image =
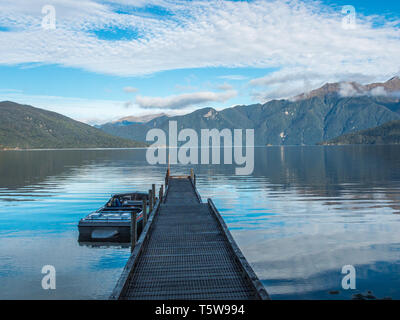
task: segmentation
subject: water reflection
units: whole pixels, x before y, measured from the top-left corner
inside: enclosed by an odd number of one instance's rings
[[[400,299],[400,236],[398,232],[400,225],[400,148],[395,146],[353,146],[349,147],[283,147],[255,148],[255,172],[249,177],[234,176],[235,167],[223,165],[195,166],[199,190],[204,199],[212,197],[242,250],[273,298],[320,299],[349,299],[354,292],[345,292],[340,287],[342,265],[353,264],[357,271],[357,287],[359,291],[371,290],[379,297],[389,296]],[[104,244],[99,247],[79,245],[76,225],[79,219],[103,204],[111,193],[148,190],[154,182],[162,183],[166,166],[148,166],[145,157],[145,150],[72,150],[66,151],[52,151],[0,152],[0,289],[0,298],[107,298],[111,291],[129,255],[129,247]],[[44,264],[55,264],[57,271],[57,291],[47,292],[40,288],[41,268]],[[190,166],[173,166],[173,173],[187,173]],[[340,290],[339,295],[329,295],[330,290]]]

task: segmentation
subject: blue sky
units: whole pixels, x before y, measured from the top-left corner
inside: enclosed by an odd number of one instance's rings
[[[321,2],[333,7],[336,6],[352,5],[356,8],[358,12],[368,15],[380,14],[394,17],[398,17],[400,13],[400,2],[395,0],[384,0],[380,1],[374,0],[331,0],[325,0]]]
[[[207,105],[219,109],[235,105],[263,102],[276,98],[288,98],[328,82],[352,80],[362,82],[382,81],[399,74],[400,68],[400,1],[307,1],[295,0],[221,1],[123,0],[96,1],[92,0],[73,1],[69,0],[3,0],[0,5],[0,46],[3,52],[0,57],[0,100],[11,100],[55,111],[88,123],[101,123],[125,116],[164,112],[171,114],[186,113]],[[341,11],[343,5],[353,5],[356,11],[356,26],[347,30],[342,23],[344,16]],[[45,29],[42,24],[49,15],[41,9],[50,3],[55,10],[55,29]]]

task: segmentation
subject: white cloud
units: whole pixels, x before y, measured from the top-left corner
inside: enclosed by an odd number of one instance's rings
[[[134,87],[126,86],[128,87],[124,87],[123,90],[125,93],[134,93],[138,92],[138,89]]]
[[[10,27],[11,32],[0,32],[0,64],[46,63],[79,68],[101,73],[123,76],[133,76],[153,73],[165,70],[208,67],[252,67],[275,68],[277,72],[251,81],[253,97],[257,100],[268,100],[274,98],[287,98],[312,89],[327,82],[346,81],[358,81],[362,83],[386,80],[400,69],[400,32],[398,21],[386,21],[380,17],[367,17],[357,14],[357,28],[353,30],[343,30],[341,8],[326,8],[318,1],[284,0],[227,1],[117,0],[102,2],[91,0],[72,1],[68,0],[1,0],[0,5],[0,25]],[[111,27],[129,30],[137,30],[140,38],[124,41],[109,41],[97,38],[92,31]],[[148,15],[132,10],[132,14],[119,14],[112,10],[119,6],[142,7],[152,4],[165,8],[174,15],[155,18],[154,14]],[[55,5],[57,15],[57,30],[42,30],[40,26],[42,18],[41,7],[47,4]],[[219,77],[228,80],[245,80],[245,76],[232,74]],[[379,21],[379,27],[373,27],[375,19]]]
[[[387,93],[384,87],[377,87],[375,88],[371,90],[370,89],[370,94],[373,96],[386,96],[387,94]]]
[[[183,109],[211,102],[224,102],[236,96],[237,92],[233,90],[230,90],[222,92],[202,92],[188,93],[166,97],[148,97],[136,96],[136,104],[144,109]]]
[[[340,83],[340,89],[339,94],[343,97],[352,97],[362,95],[362,93],[350,83],[346,82],[342,83]]]
[[[129,108],[133,106],[133,102],[132,101],[128,101],[124,103],[124,107],[127,108]]]
[[[387,91],[383,85],[379,85],[375,87],[364,86],[349,82],[341,82],[340,87],[339,94],[343,97],[348,97],[367,96],[378,97],[399,98],[399,92],[395,91]]]
[[[244,66],[281,68],[283,72],[295,69],[305,75],[319,73],[329,78],[338,73],[360,74],[382,78],[392,74],[400,65],[400,35],[395,23],[389,22],[373,29],[371,19],[358,15],[356,30],[346,30],[341,27],[341,10],[333,11],[324,7],[318,2],[294,0],[259,0],[251,2],[213,1],[152,1],[158,5],[165,6],[174,14],[172,18],[164,17],[154,20],[154,16],[119,14],[111,10],[107,3],[98,3],[93,0],[72,1],[62,0],[2,0],[0,4],[0,23],[16,30],[1,33],[0,44],[2,51],[0,64],[15,64],[32,62],[43,63],[54,63],[103,73],[130,76],[180,68],[193,68],[209,66],[239,67]],[[141,38],[128,41],[110,41],[97,39],[89,30],[107,27],[136,28]],[[52,3],[57,9],[57,30],[41,30],[40,25],[41,20],[40,5]],[[114,4],[144,5],[143,1],[113,0]]]

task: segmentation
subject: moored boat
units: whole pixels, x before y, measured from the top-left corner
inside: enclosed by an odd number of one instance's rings
[[[96,211],[91,213],[87,216],[79,221],[78,227],[79,231],[79,241],[105,241],[128,242],[130,241],[131,212],[136,213],[137,229],[139,235],[143,227],[143,213],[142,209],[144,200],[148,201],[148,194],[143,192],[133,192],[135,193],[114,194],[105,205]]]

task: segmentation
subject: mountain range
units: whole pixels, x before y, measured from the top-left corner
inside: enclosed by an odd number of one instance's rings
[[[255,145],[314,145],[323,141],[327,141],[345,134],[376,127],[388,122],[400,119],[400,80],[397,76],[385,82],[365,85],[352,82],[329,83],[320,88],[289,99],[281,100],[273,100],[263,104],[237,106],[219,111],[212,108],[203,108],[185,115],[167,117],[164,113],[148,121],[126,123],[107,123],[98,127],[110,134],[124,138],[145,142],[147,131],[153,128],[161,128],[168,134],[168,122],[172,120],[178,122],[178,129],[191,128],[198,132],[202,129],[255,129]]]
[[[86,124],[79,122],[57,113],[7,101],[2,101],[0,105],[0,149],[16,149],[39,148],[101,148],[134,147],[142,147],[147,145],[142,142],[138,142],[113,136]]]
[[[156,114],[152,114],[140,116],[128,116],[124,117],[112,122],[114,124],[127,125],[135,123],[145,123],[150,121],[156,118],[162,117],[163,116],[167,116],[167,114],[163,113],[158,113]]]
[[[400,79],[396,77],[385,82],[363,85],[353,82],[329,83],[320,88],[286,100],[273,100],[264,104],[242,105],[218,111],[212,108],[202,108],[188,114],[177,116],[169,116],[164,113],[146,116],[131,116],[95,127],[74,120],[60,114],[8,101],[0,102],[0,149],[51,148],[86,148],[141,147],[146,146],[146,133],[153,128],[161,128],[168,134],[169,120],[177,121],[179,130],[185,128],[195,129],[199,134],[201,129],[255,129],[255,145],[313,145],[321,143],[328,144],[373,143],[398,143],[400,136]]]

